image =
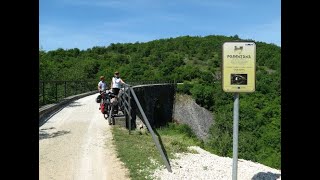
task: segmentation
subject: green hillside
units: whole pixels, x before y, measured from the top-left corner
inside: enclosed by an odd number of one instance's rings
[[[210,139],[206,145],[210,150],[219,155],[232,157],[233,100],[233,94],[223,92],[221,85],[221,64],[222,44],[227,41],[242,40],[236,35],[232,37],[210,35],[212,36],[196,37],[186,36],[174,38],[156,40],[144,43],[138,43],[112,44],[107,47],[94,47],[86,50],[72,49],[67,50],[61,49],[46,52],[41,50],[39,52],[40,61],[39,66],[40,80],[77,80],[96,79],[98,84],[98,77],[104,74],[110,82],[114,71],[119,70],[123,81],[169,80],[175,80],[185,83],[177,88],[179,92],[192,95],[198,104],[214,112],[215,125],[210,129]],[[280,127],[281,117],[281,48],[275,45],[256,41],[257,60],[256,85],[256,92],[247,94],[240,94],[239,145],[239,158],[255,161],[279,169],[281,165],[281,131]]]

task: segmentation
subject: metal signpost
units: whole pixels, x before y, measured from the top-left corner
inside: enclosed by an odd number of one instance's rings
[[[239,113],[239,92],[255,92],[255,75],[256,67],[255,69],[256,57],[256,46],[254,42],[226,42],[223,44],[222,61],[222,85],[225,92],[234,92],[234,99],[233,122],[233,157],[232,180],[237,180],[238,158],[238,135]]]

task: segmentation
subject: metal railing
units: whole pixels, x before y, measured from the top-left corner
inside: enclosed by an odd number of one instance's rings
[[[39,81],[39,107],[49,103],[57,102],[62,99],[71,95],[74,95],[94,90],[97,88],[97,81],[89,80],[91,81]],[[163,160],[168,171],[172,173],[171,167],[168,160],[165,155],[157,137],[150,125],[149,121],[146,116],[138,99],[131,85],[127,84],[124,84],[124,91],[122,96],[120,96],[120,104],[124,110],[125,116],[128,117],[129,133],[130,135],[131,131],[131,122],[132,118],[131,114],[132,110],[131,98],[133,97],[133,99],[140,112],[147,127],[152,136],[154,142]],[[142,82],[132,83],[136,85],[147,84],[154,84],[173,83],[177,83],[174,81],[146,81]]]
[[[57,81],[54,80],[50,81],[39,81],[39,107],[50,103],[55,103],[60,101],[60,100],[69,96],[95,90],[97,89],[97,81],[92,80],[82,81]]]
[[[182,83],[183,81],[170,80],[164,81],[160,81],[161,80],[157,81],[138,81],[126,82],[132,86],[140,85],[149,84],[171,84]]]
[[[172,172],[171,167],[167,158],[166,157],[160,144],[158,138],[154,132],[150,124],[138,99],[133,89],[130,85],[126,84],[124,86],[124,92],[123,96],[124,98],[119,100],[123,100],[122,104],[124,107],[124,108],[128,110],[125,110],[125,114],[127,114],[129,118],[129,132],[130,134],[131,126],[131,118],[132,120],[131,113],[131,109],[132,111],[130,100],[131,96],[131,94],[133,98],[135,103],[139,110],[148,129],[151,134],[157,148],[164,162],[166,167],[169,172]],[[129,106],[127,107],[124,106]]]
[[[120,102],[119,100],[121,107],[122,110],[123,108],[126,119],[128,119],[128,124],[129,134],[131,134],[131,122],[132,118],[131,114],[132,110],[131,103],[131,94],[130,87],[131,89],[130,85],[127,84],[127,85],[122,86],[124,87],[124,91],[122,95],[120,97]]]

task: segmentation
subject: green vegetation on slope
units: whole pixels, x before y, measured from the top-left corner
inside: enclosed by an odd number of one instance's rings
[[[227,41],[242,40],[235,36],[231,37],[210,35],[205,37],[194,37],[186,36],[174,38],[156,40],[145,43],[138,43],[112,44],[107,47],[94,47],[86,50],[72,49],[67,50],[59,49],[47,52],[39,51],[40,61],[40,80],[73,80],[96,79],[102,75],[111,78],[115,70],[120,71],[122,78],[126,81],[167,80],[175,80],[185,83],[178,87],[178,91],[184,93],[192,95],[198,104],[214,112],[215,118],[214,126],[210,129],[210,138],[208,144],[216,154],[226,156],[232,156],[232,123],[233,94],[223,92],[221,85],[221,64],[222,44]],[[281,71],[280,67],[281,61],[281,48],[275,45],[261,42],[256,42],[257,55],[256,92],[248,94],[240,93],[239,158],[256,161],[275,168],[280,168],[281,139],[280,135],[281,109]]]
[[[128,130],[123,128],[115,127],[111,129],[113,134],[116,149],[118,154],[117,154],[120,159],[130,171],[130,178],[134,180],[145,179],[153,179],[149,176],[153,173],[155,169],[159,167],[160,165],[165,166],[161,156],[160,155],[151,136],[151,134],[147,133],[143,133],[137,130],[133,131],[131,135],[129,135]],[[171,122],[167,128],[163,128],[156,130],[159,135],[161,139],[158,141],[161,141],[169,158],[169,160],[173,158],[175,153],[190,152],[187,147],[190,146],[198,146],[200,145],[191,130],[187,125],[176,125]]]

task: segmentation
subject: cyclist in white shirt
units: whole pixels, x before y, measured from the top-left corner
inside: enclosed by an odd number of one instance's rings
[[[117,70],[114,74],[114,78],[113,76],[111,83],[112,92],[116,95],[118,95],[121,87],[121,84],[125,84],[125,82],[121,79],[118,71]]]
[[[100,76],[100,82],[98,84],[98,89],[100,94],[106,90],[107,88],[107,83],[103,80],[105,80],[104,76]]]
[[[101,108],[101,103],[102,105],[104,100],[103,97],[104,98],[103,94],[106,90],[108,87],[106,81],[105,83],[105,79],[104,76],[100,76],[100,82],[98,84],[98,90],[100,95],[96,98],[102,98],[102,101],[101,99],[100,104],[99,111]]]

